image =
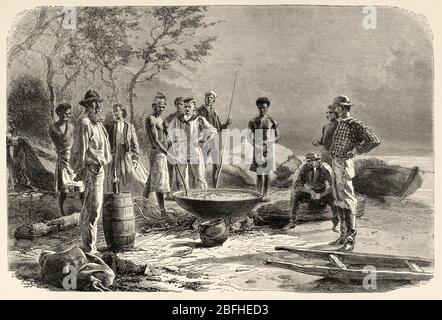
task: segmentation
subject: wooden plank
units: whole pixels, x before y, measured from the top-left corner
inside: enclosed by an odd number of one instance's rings
[[[410,271],[415,272],[426,272],[423,269],[414,262],[412,261],[406,260],[405,263],[410,270]]]
[[[355,280],[362,281],[367,276],[367,272],[362,269],[345,269],[334,267],[293,263],[281,261],[267,260],[263,264],[286,269],[314,276],[329,278],[340,279]],[[427,281],[433,279],[433,273],[427,272],[414,272],[399,270],[376,270],[375,272],[377,280],[407,281]]]
[[[329,257],[329,259],[334,265],[343,269],[347,269],[347,266],[343,263],[342,263],[338,257],[332,254],[330,254]]]

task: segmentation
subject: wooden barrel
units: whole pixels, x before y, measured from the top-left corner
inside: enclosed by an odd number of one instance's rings
[[[200,238],[204,245],[210,247],[214,246],[221,245],[228,239],[230,233],[229,228],[226,222],[223,218],[220,218],[204,222],[199,225],[199,230]]]
[[[117,251],[133,247],[136,232],[135,231],[135,218],[133,206],[134,206],[131,194],[125,192],[120,194],[108,193],[104,194],[103,213],[103,229],[107,246],[113,251]]]

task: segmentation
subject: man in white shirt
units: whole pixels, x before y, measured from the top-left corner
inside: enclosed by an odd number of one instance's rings
[[[86,115],[79,122],[78,128],[71,151],[70,165],[76,174],[81,176],[86,185],[83,206],[80,215],[80,226],[83,243],[83,250],[86,252],[97,253],[96,243],[97,239],[97,224],[101,213],[103,202],[103,193],[105,177],[104,168],[112,162],[112,157],[107,133],[101,122],[101,117],[102,109],[100,105],[102,100],[98,93],[90,89],[86,94],[84,99],[79,103],[85,108]]]
[[[205,178],[205,165],[202,151],[202,147],[213,139],[217,133],[216,128],[211,125],[207,120],[196,112],[195,105],[195,100],[192,98],[185,98],[184,105],[183,114],[179,115],[176,119],[169,124],[169,134],[172,144],[170,151],[174,158],[169,161],[176,161],[181,172],[183,173],[187,189],[189,185],[188,173],[189,167],[194,175],[197,188],[203,189],[207,188],[207,182]]]

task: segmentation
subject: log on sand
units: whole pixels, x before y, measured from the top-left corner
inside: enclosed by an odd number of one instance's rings
[[[259,218],[255,219],[256,225],[268,225],[276,227],[280,227],[286,224],[290,218],[289,213],[290,201],[286,200],[281,200],[274,203],[261,206],[257,211]],[[332,216],[331,208],[327,205],[319,203],[301,203],[298,210],[298,221],[302,222],[305,221],[317,221],[330,220]],[[364,215],[366,202],[364,198],[358,195],[357,197],[358,201],[356,216],[360,217]]]
[[[15,239],[32,239],[49,235],[49,234],[70,229],[75,227],[79,225],[80,213],[74,213],[74,214],[43,222],[36,223],[32,224],[26,224],[21,226],[16,229],[15,234]]]

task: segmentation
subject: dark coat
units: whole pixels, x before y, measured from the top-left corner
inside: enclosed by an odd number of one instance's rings
[[[125,140],[124,147],[126,152],[130,152],[133,160],[139,160],[140,155],[140,151],[137,137],[136,133],[135,128],[132,124],[127,121],[124,121],[124,134]],[[116,151],[116,147],[117,140],[116,142],[117,130],[117,121],[113,121],[105,126],[109,136],[109,140],[112,154]]]
[[[212,108],[211,112],[203,105],[197,109],[198,114],[205,118],[211,125],[217,129],[218,133],[227,128],[226,124],[222,124],[219,116],[216,111]]]

